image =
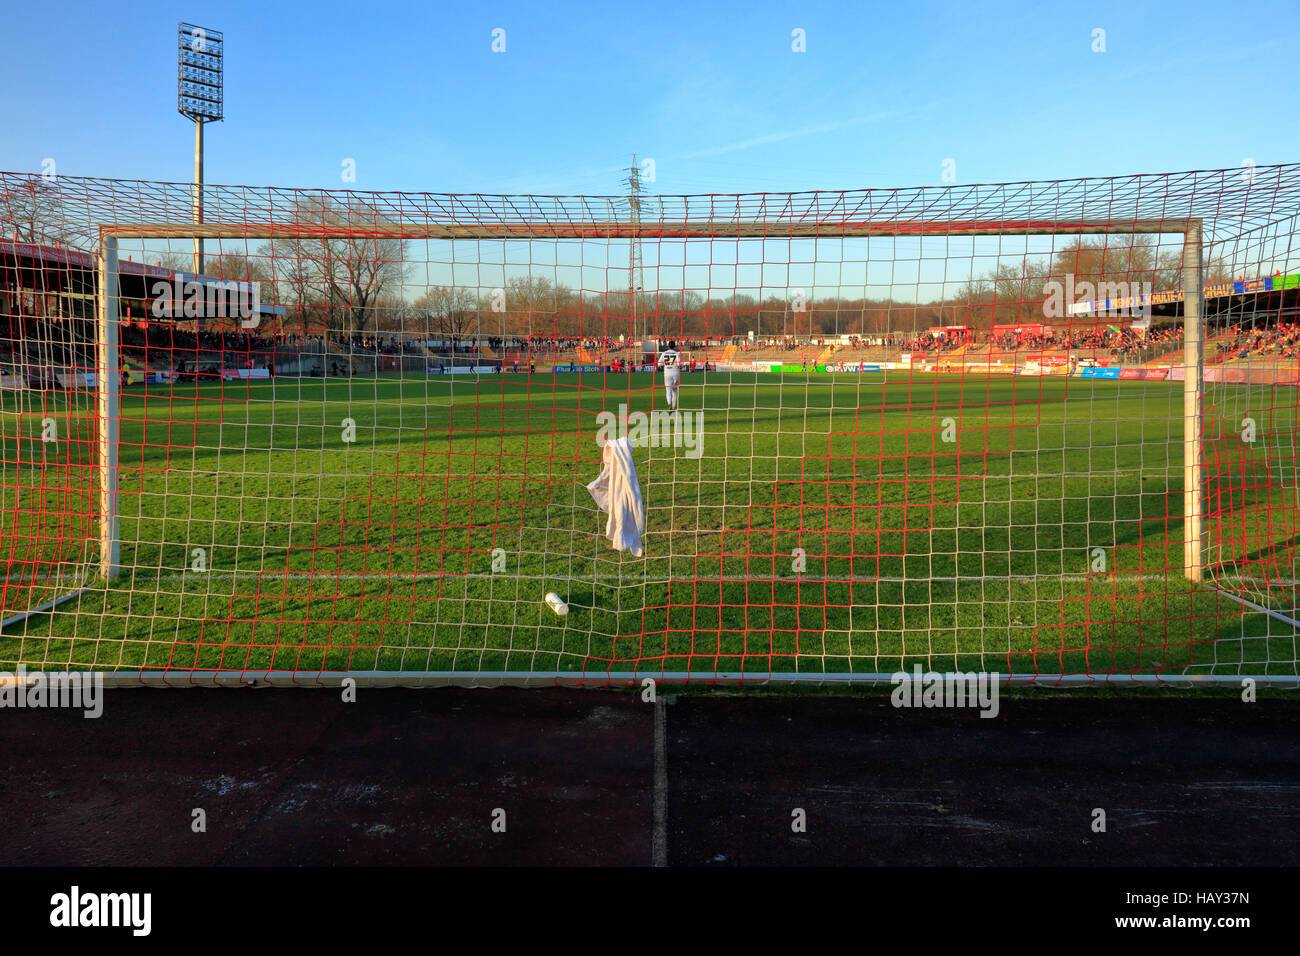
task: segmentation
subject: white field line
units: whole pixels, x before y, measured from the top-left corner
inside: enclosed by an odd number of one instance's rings
[[[301,572],[236,570],[154,574],[156,569],[134,569],[135,580],[148,580],[163,583],[200,583],[206,580],[235,580],[264,581],[274,579],[312,581],[416,581],[448,579],[522,581],[560,581],[574,583],[620,583],[628,586],[679,582],[720,583],[878,583],[882,584],[969,583],[1085,583],[1165,581],[1182,576],[1180,571],[1127,573],[1010,575],[905,577],[899,576],[823,576],[801,575],[771,576],[718,576],[610,574],[584,575],[498,573],[414,572]],[[3,582],[8,585],[25,584],[85,583],[85,577],[56,576],[38,579],[9,579]],[[1300,579],[1246,580],[1234,577],[1216,579],[1222,582],[1241,581],[1255,588],[1274,586],[1300,586]]]
[[[667,826],[668,792],[666,727],[666,702],[662,696],[656,696],[654,704],[654,723],[653,746],[654,762],[653,785],[653,819],[651,857],[653,867],[667,867]]]
[[[419,478],[538,482],[548,480],[541,474],[507,474],[496,471],[461,475],[427,471],[394,473],[389,471],[321,472],[269,472],[256,469],[246,470],[223,469],[220,473],[223,477],[325,480],[367,478],[383,479],[394,478],[409,480]],[[1067,472],[1059,473],[1016,471],[1006,474],[980,475],[951,475],[944,471],[935,471],[945,482],[955,480],[966,482],[1007,480],[1043,480],[1090,479],[1100,481],[1123,477],[1181,478],[1183,469],[1180,465],[1169,467],[1168,471],[1134,470],[1099,472]],[[780,481],[789,483],[804,482],[815,485],[820,479],[782,478],[776,475],[751,473],[744,478],[735,478],[703,476],[698,479],[676,479],[644,480],[642,485],[663,487],[673,485],[694,486]],[[173,458],[180,452],[261,455],[307,454],[318,455],[324,450],[334,451],[334,447],[317,446],[311,447],[234,449],[222,446],[192,445],[173,449]],[[866,485],[882,480],[917,481],[915,475],[905,471],[883,471],[868,476],[852,477],[832,475],[827,481],[839,485],[854,481]],[[908,507],[923,508],[933,505],[973,507],[989,504],[1023,503],[1016,499],[989,499],[973,501],[936,500],[908,503]],[[599,461],[599,449],[593,449],[590,457],[555,455],[544,456],[556,462],[578,465]],[[184,471],[173,467],[167,474],[178,480],[190,475],[211,477],[213,473],[205,469]],[[0,466],[0,475],[38,467],[38,462],[24,462],[17,465],[11,462]],[[376,449],[375,454],[385,456],[398,454],[402,450],[400,441],[397,447]],[[1064,501],[1089,500],[1090,495],[1066,495],[1058,499]],[[362,455],[368,450],[367,446],[353,443],[351,454]],[[470,456],[490,460],[495,453],[491,451],[479,451]],[[337,425],[313,423],[302,427],[337,429]],[[477,437],[467,433],[456,433],[457,441],[467,441]],[[417,499],[427,504],[459,503],[432,499]],[[1283,490],[1292,487],[1288,482],[1270,486]],[[850,504],[832,501],[832,507],[847,508]],[[302,500],[295,496],[285,496],[281,499],[269,495],[276,500]],[[747,507],[753,503],[745,499],[734,507]],[[872,501],[858,503],[857,507],[872,507]],[[696,503],[688,502],[677,507],[693,507]],[[518,504],[522,502],[502,500],[502,504]],[[812,502],[805,507],[816,508],[818,503]],[[456,457],[463,458],[467,454],[459,451]],[[507,437],[520,439],[525,433]],[[902,507],[901,503],[891,503],[890,507]],[[426,448],[429,436],[419,447]],[[133,471],[129,466],[122,466],[123,471]],[[518,454],[510,453],[507,457],[518,458]],[[207,499],[214,496],[195,496]],[[1124,496],[1135,497],[1136,492]]]

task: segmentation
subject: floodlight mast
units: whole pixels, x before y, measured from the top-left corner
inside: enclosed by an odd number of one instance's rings
[[[196,227],[203,223],[203,178],[204,124],[224,119],[223,88],[224,37],[221,32],[182,22],[178,26],[178,112],[195,122],[195,162],[193,220]],[[203,272],[203,237],[196,233],[194,240],[194,271],[197,276]]]

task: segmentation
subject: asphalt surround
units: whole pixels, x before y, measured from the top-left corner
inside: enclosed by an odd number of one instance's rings
[[[666,767],[662,841],[668,866],[824,865],[1275,866],[1300,864],[1300,700],[1290,697],[1247,704],[1230,697],[1004,697],[994,720],[970,710],[894,709],[887,695],[660,695],[665,717],[661,756],[656,758],[654,709],[636,693],[604,690],[361,690],[356,703],[344,703],[338,690],[109,690],[99,720],[71,710],[1,710],[0,866],[101,866],[560,865],[650,866],[654,841],[656,759]],[[205,811],[206,832],[193,831],[194,809]],[[1106,811],[1106,832],[1094,831],[1097,808]]]

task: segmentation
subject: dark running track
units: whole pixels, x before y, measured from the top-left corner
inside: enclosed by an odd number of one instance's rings
[[[656,764],[654,708],[632,694],[573,690],[361,690],[356,704],[343,704],[334,690],[109,691],[102,719],[84,720],[79,712],[0,710],[0,863],[7,865],[118,865],[551,864],[650,865],[654,833]],[[738,697],[683,695],[665,706],[666,822],[662,835],[668,865],[845,864],[1295,865],[1300,862],[1300,700],[1069,698],[1068,699],[1005,699],[999,719],[980,719],[974,712],[894,710],[886,697]],[[1108,814],[1108,833],[1092,833],[1090,823],[1096,806]],[[206,810],[207,833],[191,832],[191,810]],[[794,808],[807,812],[807,833],[790,831]],[[490,829],[495,808],[506,811],[506,832]]]

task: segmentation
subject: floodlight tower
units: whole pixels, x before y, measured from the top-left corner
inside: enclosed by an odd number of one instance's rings
[[[195,155],[194,224],[203,223],[203,131],[204,123],[223,120],[223,64],[224,40],[221,32],[181,22],[178,28],[178,112],[195,122]],[[203,272],[203,239],[197,235],[194,240],[194,271],[197,276]]]

